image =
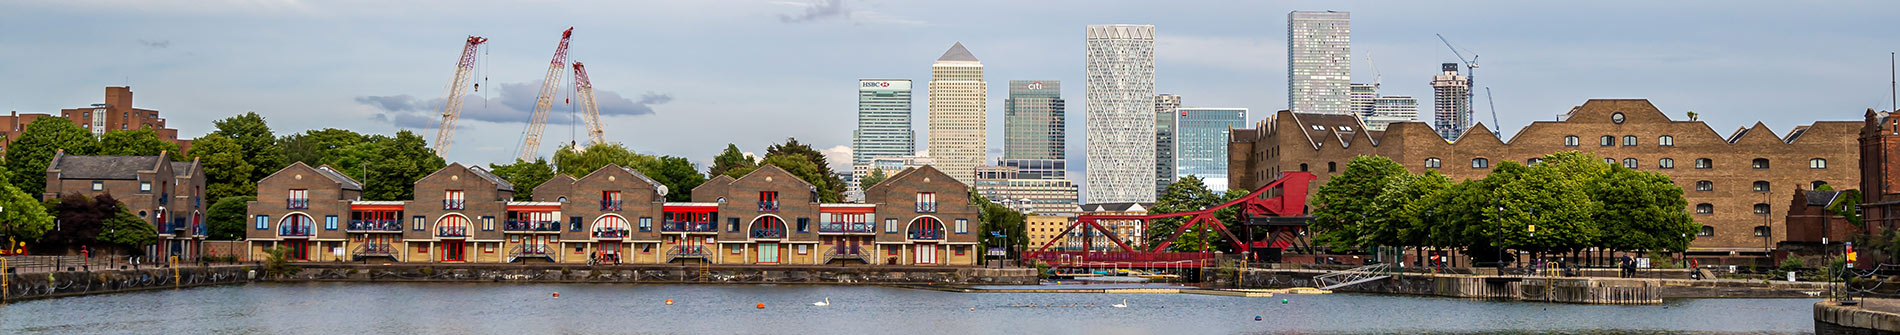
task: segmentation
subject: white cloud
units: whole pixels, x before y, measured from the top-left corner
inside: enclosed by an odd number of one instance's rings
[[[833,171],[842,171],[846,172],[851,171],[851,165],[854,159],[852,146],[844,145],[837,145],[820,151],[826,156],[826,160],[828,164]]]

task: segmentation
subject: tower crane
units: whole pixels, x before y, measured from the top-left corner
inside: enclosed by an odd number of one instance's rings
[[[533,161],[538,154],[542,132],[552,105],[552,100],[566,64],[566,56],[573,29],[571,27],[564,31],[549,66],[548,72],[544,78],[537,102],[529,124],[525,132],[519,158],[525,161]]]
[[[593,95],[593,88],[590,80],[585,70],[584,64],[580,62],[574,62],[572,66],[575,78],[574,85],[578,97],[577,102],[582,112],[587,128],[587,133],[591,145],[605,144],[603,126],[599,118],[599,111]]]
[[[1487,95],[1487,100],[1493,119],[1494,124],[1492,126],[1493,131],[1495,136],[1502,138],[1501,131],[1502,127],[1498,125],[1497,114],[1495,108],[1495,103],[1489,86],[1485,87]]]
[[[1461,113],[1462,113],[1467,122],[1472,115],[1474,95],[1475,81],[1475,69],[1479,67],[1477,60],[1479,56],[1475,53],[1469,60],[1465,59],[1459,51],[1445,38],[1440,34],[1435,34],[1460,60],[1467,67],[1467,91]],[[1457,127],[1468,127],[1468,124],[1462,124]],[[1493,111],[1494,117],[1495,120],[1495,111]],[[1498,127],[1495,124],[1491,127]]]
[[[469,86],[473,71],[473,63],[475,62],[479,45],[485,43],[488,39],[477,36],[468,36],[456,68],[455,76],[449,86],[449,92],[441,112],[441,121],[438,132],[433,145],[433,149],[438,156],[446,157],[446,153],[450,147],[454,133],[456,123],[459,118],[459,113],[465,88]]]

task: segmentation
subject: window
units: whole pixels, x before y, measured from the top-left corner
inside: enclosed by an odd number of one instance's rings
[[[1754,214],[1770,214],[1771,210],[1769,205],[1764,203],[1760,203],[1753,205]]]
[[[1756,158],[1752,160],[1752,169],[1769,169],[1769,160],[1764,158]]]
[[[1308,164],[1302,162],[1299,166],[1299,170],[1302,172],[1308,172],[1309,170]]]
[[[463,191],[459,190],[450,190],[445,191],[444,204],[444,210],[460,210],[465,208],[465,201]]]
[[[604,211],[617,211],[621,210],[621,201],[622,199],[620,191],[602,191],[601,210]]]
[[[1827,169],[1827,163],[1825,159],[1821,158],[1811,158],[1810,161],[1810,169]]]
[[[1627,135],[1623,137],[1623,146],[1636,146],[1638,142],[1638,137],[1631,135]]]
[[[1604,163],[1607,164],[1616,164],[1617,162],[1612,158],[1611,158],[1605,157],[1607,158],[1603,158]]]
[[[1526,160],[1526,165],[1535,165],[1542,162],[1541,158],[1531,158]]]
[[[1705,225],[1700,228],[1696,236],[1703,237],[1708,237],[1713,236],[1714,232],[1714,227]]]
[[[931,213],[936,212],[936,198],[934,192],[918,192],[915,197],[915,212],[922,213]]]
[[[582,222],[583,218],[578,216],[570,216],[569,224],[570,226],[570,231],[578,232],[582,230]]]
[[[1712,168],[1712,160],[1708,158],[1699,158],[1694,161],[1694,165],[1696,169],[1708,169]]]
[[[1661,146],[1674,146],[1673,136],[1669,135],[1663,135],[1659,136],[1658,145]]]
[[[104,183],[101,181],[93,181],[91,186],[91,190],[94,191],[102,191],[104,187]]]
[[[952,247],[955,253],[955,255],[961,256],[965,255],[966,251],[964,246],[954,246]]]
[[[269,226],[269,219],[268,215],[256,215],[255,218],[255,229],[262,230],[267,230]]]
[[[1713,190],[1712,181],[1702,180],[1704,181],[1697,181],[1695,185],[1696,191],[1701,192],[1710,192]]]
[[[808,245],[802,244],[800,244],[796,246],[796,253],[799,255],[804,255],[808,254]]]
[[[968,231],[968,219],[955,219],[955,233],[962,234],[966,234]]]
[[[1608,147],[1614,145],[1614,137],[1606,135],[1600,137],[1600,146]]]
[[[308,199],[307,190],[303,189],[292,189],[288,191],[287,202],[287,209],[308,209],[309,202]]]
[[[1766,192],[1770,191],[1770,183],[1766,181],[1755,181],[1752,188],[1754,192]]]
[[[797,218],[796,225],[797,231],[801,233],[808,233],[810,225],[810,218],[806,217]]]
[[[338,216],[334,215],[329,215],[325,217],[325,230],[334,230],[338,229]]]
[[[1627,158],[1623,160],[1623,166],[1626,168],[1634,169],[1638,168],[1638,161],[1634,158]]]
[[[1440,159],[1436,158],[1427,158],[1424,163],[1426,168],[1440,168],[1441,166]]]
[[[1625,120],[1625,116],[1622,112],[1617,112],[1612,114],[1611,118],[1612,122],[1618,124],[1622,124]]]
[[[731,248],[731,254],[738,255],[743,253],[743,250],[740,245],[733,245]]]
[[[1770,228],[1766,226],[1757,226],[1753,229],[1756,237],[1768,237],[1770,234]]]
[[[1695,206],[1695,210],[1696,214],[1713,214],[1713,205],[1706,203],[1702,203]]]
[[[1574,147],[1579,146],[1580,140],[1578,136],[1571,135],[1564,138],[1564,146],[1569,147]]]
[[[1659,160],[1659,167],[1663,169],[1673,169],[1674,165],[1673,159],[1669,158],[1663,158]]]
[[[897,233],[897,223],[896,219],[891,218],[887,218],[884,223],[885,225],[885,233]]]
[[[1488,160],[1484,158],[1476,158],[1471,161],[1471,168],[1488,168]]]
[[[413,221],[412,226],[414,231],[423,231],[425,223],[426,218],[423,216],[414,216],[412,220]]]
[[[147,193],[151,192],[152,188],[152,182],[140,182],[139,187],[139,192],[143,193]]]
[[[494,231],[494,216],[482,216],[482,226],[484,231]]]
[[[639,220],[639,231],[644,232],[652,232],[652,217],[641,217]]]
[[[739,227],[740,225],[739,218],[733,217],[728,217],[728,227],[727,232],[737,232],[741,229]]]
[[[1327,163],[1328,167],[1328,172],[1337,172],[1337,167],[1336,162],[1329,162]]]
[[[759,193],[759,211],[770,212],[775,212],[779,209],[778,192],[774,191],[764,191]]]
[[[1822,186],[1826,186],[1829,184],[1828,183],[1824,181],[1820,181],[1816,180],[1818,181],[1813,181],[1812,180],[1810,189],[1818,189],[1822,187]]]

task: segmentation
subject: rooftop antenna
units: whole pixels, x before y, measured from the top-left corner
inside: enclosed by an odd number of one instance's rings
[[[1900,111],[1900,84],[1896,84],[1896,77],[1895,62],[1895,52],[1890,52],[1890,111]]]

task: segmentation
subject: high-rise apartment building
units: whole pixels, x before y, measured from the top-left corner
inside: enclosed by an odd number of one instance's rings
[[[859,79],[858,92],[858,121],[857,128],[853,133],[853,164],[865,164],[875,157],[888,157],[912,155],[915,151],[911,111],[912,81],[905,79]]]
[[[1384,130],[1390,123],[1416,121],[1418,117],[1417,99],[1409,96],[1379,96],[1373,100],[1371,115],[1361,117],[1368,130]]]
[[[1077,186],[1067,179],[1045,179],[1019,173],[1017,168],[1005,166],[980,166],[975,169],[975,183],[970,185],[978,195],[1000,205],[1029,214],[1040,215],[1073,215],[1077,208]]]
[[[1455,140],[1463,134],[1471,124],[1470,95],[1469,79],[1458,73],[1458,63],[1442,63],[1441,68],[1441,74],[1435,76],[1431,84],[1434,90],[1434,126],[1442,138],[1448,141]]]
[[[1231,130],[1235,128],[1246,127],[1247,108],[1213,108],[1183,107],[1177,109],[1176,144],[1177,149],[1175,163],[1176,169],[1173,177],[1178,178],[1192,175],[1202,179],[1208,188],[1217,192],[1225,192],[1228,184],[1227,159],[1227,144]]]
[[[1363,116],[1367,116],[1371,114],[1373,107],[1373,100],[1379,96],[1377,92],[1378,86],[1373,84],[1354,83],[1350,84],[1349,103],[1349,111],[1353,114]]]
[[[1155,116],[1156,162],[1156,196],[1165,193],[1166,188],[1176,180],[1175,173],[1175,134],[1176,121],[1175,110],[1181,107],[1181,97],[1173,94],[1161,94],[1156,96]]]
[[[1349,13],[1340,11],[1293,11],[1288,14],[1287,42],[1288,96],[1289,110],[1305,113],[1349,114],[1350,78],[1350,34]]]
[[[1010,80],[1009,85],[1009,95],[1005,102],[1005,138],[1004,159],[1038,159],[1061,160],[1066,159],[1066,123],[1065,102],[1060,93],[1060,80]]]
[[[985,162],[987,150],[987,85],[983,76],[983,65],[960,43],[956,43],[932,65],[932,78],[929,84],[929,153],[937,163],[936,168],[966,184],[973,182],[974,169]]]
[[[1155,200],[1154,185],[1155,149],[1154,25],[1091,25],[1086,28],[1086,93],[1087,161],[1086,178],[1088,185],[1087,202],[1151,202]]]

